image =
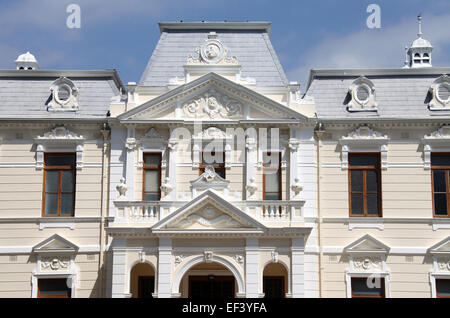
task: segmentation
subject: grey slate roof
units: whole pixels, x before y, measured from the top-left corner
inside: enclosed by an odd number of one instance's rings
[[[428,90],[431,84],[443,74],[450,74],[450,68],[430,68],[424,69],[356,70],[311,70],[310,81],[306,95],[313,96],[316,104],[318,119],[349,119],[355,118],[374,119],[400,118],[405,119],[432,118],[450,116],[450,111],[430,111],[428,107],[429,97]],[[374,83],[376,99],[378,103],[378,112],[348,112],[347,107],[348,89],[352,82],[360,76],[365,76]]]
[[[231,24],[223,23],[208,23],[167,23],[161,26],[161,36],[142,76],[139,85],[146,86],[164,86],[168,84],[170,78],[179,77],[184,77],[184,67],[189,55],[196,56],[196,51],[205,41],[209,32],[213,31],[218,34],[218,38],[228,49],[228,56],[236,56],[242,67],[242,76],[255,78],[257,86],[283,86],[287,85],[287,79],[272,45],[269,36],[270,23],[265,23],[265,28],[251,28],[251,22],[247,26],[245,22]]]
[[[110,106],[111,98],[120,94],[120,90],[121,84],[115,71],[6,71],[0,71],[0,119],[10,119],[14,118],[33,119],[54,119],[58,118],[67,119],[88,119],[105,118]],[[61,76],[65,76],[74,82],[79,90],[78,100],[79,108],[78,112],[51,112],[47,111],[47,105],[51,98],[50,88],[53,82]]]

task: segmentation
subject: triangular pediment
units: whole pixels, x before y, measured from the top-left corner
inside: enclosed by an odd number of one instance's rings
[[[198,231],[202,233],[209,232],[233,232],[243,230],[247,232],[255,232],[259,233],[264,231],[266,227],[212,191],[208,190],[197,197],[190,202],[156,224],[152,228],[152,232],[163,232],[167,231],[184,232],[193,232]]]
[[[78,246],[58,235],[54,233],[54,235],[45,240],[33,247],[33,252],[38,253],[74,253],[78,251]]]
[[[349,253],[363,253],[368,254],[366,253],[384,254],[388,253],[390,248],[386,245],[375,239],[369,235],[366,235],[345,247],[344,252]]]
[[[428,253],[433,254],[450,254],[450,236],[445,239],[439,242],[428,249]]]
[[[285,106],[250,89],[214,73],[209,73],[189,83],[182,85],[117,117],[124,122],[136,121],[140,122],[160,120],[209,121],[264,120],[291,120],[304,121],[306,117],[292,109]]]

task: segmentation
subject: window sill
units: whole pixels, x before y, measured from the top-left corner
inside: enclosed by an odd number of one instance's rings
[[[377,217],[367,217],[355,219],[351,219],[353,218],[351,216],[348,221],[348,226],[349,230],[352,230],[356,228],[375,228],[380,230],[384,230],[384,225],[383,218],[381,217],[375,216]]]

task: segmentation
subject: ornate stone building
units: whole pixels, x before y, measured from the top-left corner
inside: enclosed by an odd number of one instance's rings
[[[449,68],[431,68],[432,45],[421,36],[409,47],[404,68],[365,70],[312,70],[304,94],[297,83],[288,81],[270,40],[270,22],[160,22],[161,36],[139,83],[130,82],[124,87],[115,71],[43,71],[30,52],[16,59],[17,70],[0,70],[0,297],[295,297],[427,297],[448,296],[450,241],[450,183]]]

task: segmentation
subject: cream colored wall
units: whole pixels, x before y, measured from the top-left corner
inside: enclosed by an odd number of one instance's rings
[[[348,170],[341,169],[341,152],[337,140],[353,129],[342,131],[328,129],[332,134],[332,140],[323,140],[320,150],[320,191],[321,218],[329,218],[320,224],[321,248],[334,247],[343,248],[363,236],[368,234],[390,247],[401,248],[419,248],[425,250],[450,235],[450,229],[439,229],[434,231],[429,220],[433,218],[432,199],[431,171],[423,168],[423,153],[420,140],[425,134],[429,134],[433,129],[401,128],[394,129],[374,127],[374,129],[388,135],[391,139],[388,145],[388,169],[381,170],[382,190],[382,220],[390,218],[404,218],[412,221],[384,222],[384,229],[366,228],[357,228],[349,230],[348,221],[336,220],[332,222],[332,218],[343,218],[347,220],[352,220],[349,216],[348,177]],[[432,268],[432,263],[422,254],[407,254],[414,257],[413,263],[407,262],[404,255],[387,255],[387,266],[391,273],[391,297],[431,297],[431,290],[428,273]],[[345,271],[349,267],[348,260],[345,256],[337,255],[337,261],[330,260],[330,255],[325,254],[322,261],[322,284],[324,297],[346,297]],[[410,139],[402,139],[399,134],[403,131],[410,131]]]
[[[74,229],[66,227],[48,228],[40,229],[39,224],[46,221],[42,216],[43,169],[36,169],[36,148],[33,139],[51,130],[53,126],[37,128],[25,127],[16,130],[0,131],[0,137],[2,141],[0,147],[0,247],[5,248],[25,248],[29,249],[53,235],[58,234],[81,248],[86,247],[99,249],[100,237],[100,222],[96,220],[84,222],[77,222],[77,218],[84,217],[100,217],[101,213],[102,152],[103,142],[97,128],[96,130],[74,125],[67,128],[71,131],[83,135],[86,139],[83,152],[83,168],[76,171],[76,193]],[[24,255],[0,254],[0,297],[31,297],[31,279],[32,271],[36,269],[36,256]],[[99,282],[99,256],[98,252],[90,254],[94,259],[87,259],[87,254],[80,252],[75,256],[75,264],[79,271],[79,281],[77,285],[76,297],[98,297],[100,289]],[[23,139],[16,139],[16,133],[23,133]],[[17,256],[17,261],[11,261],[9,256]],[[28,219],[21,222],[22,217]]]

